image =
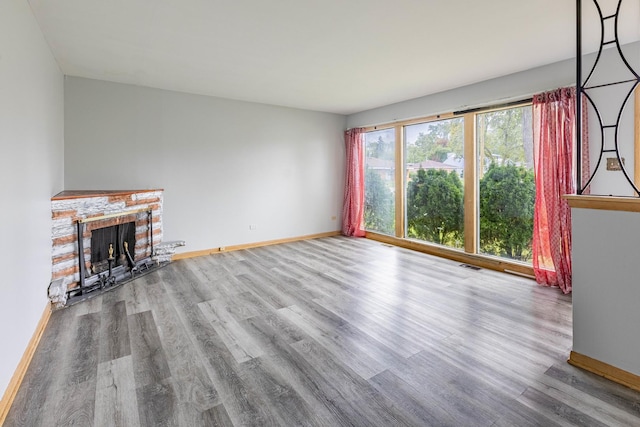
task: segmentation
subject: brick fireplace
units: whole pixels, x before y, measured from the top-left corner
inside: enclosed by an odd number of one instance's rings
[[[64,191],[51,198],[52,222],[52,281],[62,285],[70,297],[84,294],[96,288],[108,287],[124,276],[132,276],[134,272],[150,264],[154,247],[162,241],[163,232],[162,221],[163,189],[148,190],[102,191]],[[98,238],[91,236],[95,230],[102,230]],[[104,247],[92,248],[92,243]],[[79,230],[82,234],[82,239],[78,238]],[[103,259],[91,259],[98,257]]]

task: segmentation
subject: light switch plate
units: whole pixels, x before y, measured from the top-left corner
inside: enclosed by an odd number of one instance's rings
[[[611,157],[613,158],[607,158],[607,160],[606,169],[610,171],[620,171],[621,167],[616,157]],[[621,158],[623,166],[625,163],[625,159]]]

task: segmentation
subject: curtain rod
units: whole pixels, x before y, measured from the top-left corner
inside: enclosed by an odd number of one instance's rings
[[[499,104],[488,105],[486,106],[472,108],[464,110],[454,111],[453,114],[454,116],[486,110],[505,108],[525,103],[529,103],[533,101],[533,97],[523,99]]]
[[[511,107],[512,106],[533,102],[533,94],[529,97],[497,104],[490,104],[482,106],[469,108],[464,110],[459,110],[452,113],[444,113],[427,116],[417,116],[413,118],[400,120],[399,118],[392,121],[376,125],[358,126],[351,127],[346,130],[349,130],[355,128],[370,128],[374,127],[389,128],[393,127],[399,123],[402,123],[410,121],[419,121],[426,118],[430,119],[439,118],[449,118],[474,112]]]

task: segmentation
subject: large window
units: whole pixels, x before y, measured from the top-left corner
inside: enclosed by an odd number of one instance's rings
[[[502,257],[520,261],[528,261],[532,259],[531,248],[533,229],[533,212],[535,193],[533,163],[532,106],[505,109],[478,114],[476,131],[477,139],[479,190],[479,253]]]
[[[368,132],[365,137],[365,229],[391,235],[395,234],[395,173],[396,169],[395,160],[395,130],[390,129]]]
[[[464,168],[464,143],[464,118],[457,118],[404,126],[404,133],[406,160],[405,165],[406,195],[406,237],[457,248],[464,247],[464,188],[462,179]]]
[[[533,172],[532,123],[532,107],[528,103],[513,107],[453,114],[391,125],[384,130],[372,129],[366,134],[365,217],[365,230],[420,241],[468,253],[502,258],[510,261],[530,263],[535,192]]]

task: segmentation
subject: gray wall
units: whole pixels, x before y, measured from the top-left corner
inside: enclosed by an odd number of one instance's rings
[[[0,285],[0,335],[2,342],[0,353],[0,396],[4,392],[30,340],[47,304],[46,290],[51,277],[51,222],[50,197],[63,189],[63,154],[64,150],[63,107],[63,77],[25,0],[2,0],[0,4],[0,148],[0,198],[2,205],[0,212],[0,270],[2,274]]]
[[[640,311],[637,306],[640,301],[640,289],[637,270],[638,246],[640,239],[640,214],[635,212],[624,212],[595,209],[586,209],[574,208],[572,212],[573,252],[573,350],[579,353],[640,376],[640,340],[638,330],[640,323]]]
[[[346,123],[345,116],[271,106],[72,77],[65,77],[65,189],[137,189],[164,188],[164,240],[185,239],[188,245],[181,251],[193,251],[339,230],[343,192],[344,150],[343,134]]]
[[[375,125],[397,121],[428,116],[507,102],[531,97],[533,94],[566,86],[575,85],[575,60],[568,60],[497,78],[435,94],[422,97],[350,115],[347,119],[347,128]]]

